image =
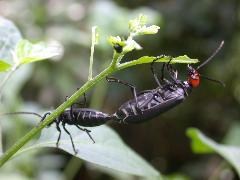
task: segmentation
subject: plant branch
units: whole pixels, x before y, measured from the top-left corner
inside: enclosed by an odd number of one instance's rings
[[[99,74],[92,79],[87,81],[81,88],[77,91],[66,101],[62,104],[54,111],[48,116],[47,116],[45,120],[39,123],[39,125],[35,127],[31,130],[17,142],[2,155],[0,159],[0,167],[6,163],[15,153],[29,141],[45,127],[57,118],[65,109],[69,107],[83,95],[87,90],[91,88],[105,77],[111,74],[117,70],[117,62],[120,62],[123,56],[116,53],[114,53],[112,62],[111,63],[109,67],[108,67]]]
[[[96,37],[96,28],[98,27],[95,26],[93,27],[92,28],[92,40],[91,49],[90,60],[89,69],[89,73],[88,80],[91,80],[92,78],[92,72],[93,64],[94,48],[96,44],[96,40],[97,42]]]
[[[120,53],[120,54],[115,52],[113,56],[113,59],[110,65],[104,70],[99,74],[92,79],[87,81],[81,88],[77,91],[66,101],[62,104],[54,111],[48,116],[47,116],[45,120],[39,123],[39,125],[35,127],[31,130],[23,137],[10,148],[1,156],[0,161],[0,167],[4,165],[15,153],[29,141],[45,127],[57,118],[65,109],[69,107],[82,96],[85,92],[91,88],[100,81],[107,76],[115,72],[125,68],[139,64],[142,64],[137,60],[136,60],[120,64],[119,62],[121,61],[124,55],[124,54]],[[153,61],[148,60],[144,62],[141,63],[148,63]],[[159,59],[159,61],[165,61],[165,59]]]
[[[37,134],[45,127],[57,118],[64,110],[70,106],[76,101],[78,100],[81,95],[96,84],[98,82],[104,78],[106,76],[114,72],[114,70],[113,66],[110,66],[107,68],[94,78],[93,79],[88,81],[76,92],[66,101],[62,104],[54,111],[48,116],[46,118],[43,122],[39,123],[39,125],[35,127],[31,130],[23,137],[10,148],[1,156],[0,161],[0,167],[10,158],[23,146]]]

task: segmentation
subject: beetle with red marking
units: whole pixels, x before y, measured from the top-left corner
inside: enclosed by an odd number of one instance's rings
[[[196,68],[189,65],[187,67],[188,77],[186,81],[179,80],[177,76],[178,72],[170,64],[171,60],[167,63],[166,68],[168,72],[170,77],[170,81],[163,77],[165,65],[163,65],[162,72],[162,77],[160,82],[153,68],[153,63],[157,60],[161,58],[162,56],[155,60],[151,65],[152,73],[158,86],[157,88],[150,90],[146,90],[137,94],[136,89],[133,85],[128,83],[112,77],[106,79],[110,82],[114,82],[122,84],[131,88],[134,98],[127,101],[121,105],[118,109],[112,116],[115,121],[126,123],[139,123],[144,122],[153,118],[171,109],[179,104],[185,100],[187,96],[191,93],[192,89],[198,87],[200,84],[200,77],[216,82],[224,86],[224,84],[220,81],[206,77],[197,72],[198,70],[210,61],[219,51],[223,47],[224,42],[222,41],[220,45],[217,49],[209,58]]]

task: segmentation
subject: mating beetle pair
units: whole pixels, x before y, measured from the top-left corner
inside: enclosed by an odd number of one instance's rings
[[[128,101],[121,105],[119,109],[113,115],[114,120],[126,123],[140,123],[150,119],[159,115],[162,113],[167,111],[184,101],[193,88],[199,87],[200,83],[200,77],[219,83],[224,86],[224,84],[220,81],[203,76],[198,73],[198,70],[210,61],[218,52],[223,46],[224,43],[223,40],[218,48],[209,58],[196,68],[196,69],[189,65],[187,67],[188,79],[185,81],[179,80],[177,76],[178,72],[170,65],[171,59],[167,64],[163,64],[162,71],[161,84],[154,70],[154,62],[162,57],[162,55],[151,63],[151,70],[156,82],[159,86],[155,89],[151,90],[146,90],[137,94],[136,89],[133,85],[122,81],[115,78],[106,78],[110,82],[116,82],[130,87],[133,93],[134,98]],[[165,66],[170,77],[170,81],[164,78]]]
[[[111,115],[106,113],[101,112],[93,109],[85,108],[75,108],[74,105],[78,103],[73,104],[70,108],[66,110],[57,118],[51,124],[55,123],[59,134],[56,145],[58,148],[59,141],[61,137],[61,133],[60,124],[61,123],[65,132],[70,136],[71,141],[74,152],[77,153],[72,137],[70,133],[65,126],[66,124],[71,125],[75,125],[79,129],[87,133],[90,138],[94,141],[90,134],[90,130],[80,127],[92,127],[101,125],[111,120],[121,123],[140,123],[148,120],[159,115],[164,112],[168,111],[179,104],[185,100],[187,96],[191,93],[192,88],[198,87],[200,84],[200,77],[219,83],[223,85],[221,81],[216,80],[203,76],[198,73],[198,70],[210,61],[219,51],[223,47],[224,42],[222,42],[215,52],[205,61],[200,65],[196,69],[189,65],[187,67],[188,79],[184,81],[178,79],[177,74],[178,74],[177,70],[172,67],[171,63],[171,59],[166,65],[164,62],[161,72],[162,72],[161,79],[159,80],[154,70],[154,62],[164,56],[160,56],[154,60],[151,64],[151,71],[157,84],[158,84],[157,88],[151,90],[147,90],[137,93],[136,88],[130,84],[113,77],[108,77],[106,78],[108,82],[113,82],[122,84],[131,88],[134,98],[127,101],[121,105],[115,113]],[[22,112],[16,112],[7,114],[33,114],[41,117],[38,113]],[[169,73],[170,80],[164,79],[164,74],[165,70]],[[51,113],[46,113],[42,118],[43,121],[46,116]],[[86,98],[84,94],[84,104],[86,104]],[[115,50],[118,52],[119,48]]]

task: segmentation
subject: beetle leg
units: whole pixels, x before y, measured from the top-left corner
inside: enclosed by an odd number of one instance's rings
[[[171,79],[173,80],[174,84],[178,85],[179,86],[183,89],[185,94],[186,94],[187,97],[188,95],[188,93],[183,83],[181,83],[183,82],[177,79],[178,77],[178,71],[170,65],[170,62],[172,59],[168,62],[167,67],[167,69],[169,73]]]
[[[73,113],[73,108],[74,104],[73,103],[70,107],[70,116],[72,120],[75,120],[76,118]]]
[[[42,117],[40,121],[40,123],[44,121],[46,117],[46,116],[51,114],[52,113],[49,112],[45,113]],[[48,128],[52,123],[49,123],[51,124],[47,125]],[[38,123],[38,125],[39,125],[39,124]]]
[[[167,64],[167,68],[169,68],[170,64],[173,59],[173,57],[170,57],[170,59]]]
[[[129,124],[125,121],[128,116],[127,116],[121,121],[125,124]]]
[[[83,105],[86,107],[87,102],[86,93],[84,93],[84,98]]]
[[[73,107],[75,105],[77,105],[81,106],[86,107],[87,101],[86,97],[86,93],[83,94],[84,97],[83,102],[81,102],[73,103]],[[69,97],[67,95],[65,98],[65,101],[67,101]],[[79,89],[78,87],[77,89]]]
[[[177,70],[174,68],[172,68],[174,67],[170,64],[173,58],[171,56],[171,58],[167,64],[166,67],[167,65],[167,70],[171,78],[175,83],[177,79],[177,74],[178,74]]]
[[[95,142],[91,135],[90,134],[91,131],[85,128],[82,128],[78,125],[76,125],[77,128],[85,132],[86,132],[89,137],[93,142],[94,144]]]
[[[63,128],[65,131],[69,136],[71,140],[72,146],[75,154],[79,153],[78,152],[75,147],[72,137],[69,131],[66,129],[65,124],[66,123],[62,123],[63,127]]]
[[[141,111],[139,107],[139,104],[137,98],[136,87],[131,84],[128,83],[120,80],[114,77],[106,77],[106,80],[109,82],[114,82],[122,84],[127,86],[131,88],[132,94],[133,92],[134,98],[137,106],[137,110],[138,109]]]
[[[165,68],[165,66],[169,74],[171,79],[175,82],[175,79],[177,79],[177,70],[173,68],[174,67],[170,64],[173,59],[174,58],[170,56],[170,60],[166,63],[163,64],[161,71],[161,81],[167,83],[165,84],[169,84],[172,82],[170,82],[166,79],[164,78],[164,74]]]
[[[161,70],[161,81],[163,82],[165,78],[164,77],[164,72],[166,64],[167,63],[163,63]]]
[[[77,105],[81,106],[86,107],[87,103],[86,93],[84,93],[83,96],[84,97],[83,102],[74,103],[73,105]],[[79,88],[78,87],[78,89],[79,89]]]
[[[73,107],[75,103],[71,105],[70,108],[70,115],[71,119],[75,120],[75,117],[73,111]],[[70,97],[66,96],[65,101]]]
[[[59,126],[59,122],[56,122],[56,128],[59,133],[58,138],[56,143],[56,147],[58,147],[59,146],[59,142],[61,137],[61,130]]]
[[[73,112],[73,107],[75,103],[71,105],[70,108],[70,115],[71,119],[75,119]],[[69,96],[66,96],[65,99],[66,102],[69,98]]]
[[[185,95],[188,96],[188,93],[184,85],[180,82],[178,82],[178,85],[181,86],[181,87],[184,91]]]
[[[151,71],[153,75],[155,80],[159,87],[162,87],[156,73],[154,69],[154,64],[155,62],[165,56],[163,55],[162,55],[158,57],[152,61],[151,66]]]
[[[75,120],[76,120],[76,116],[75,118],[73,111],[74,107],[73,106],[77,104],[79,105],[83,105],[86,106],[86,95],[84,92],[84,102],[82,103],[75,103],[70,106],[70,117]],[[65,101],[70,97],[66,96]]]
[[[177,79],[178,77],[178,71],[174,68],[172,68],[174,67],[170,65],[170,63],[172,59],[171,58],[167,65],[167,70],[169,74],[171,79],[174,83],[174,84],[179,85],[183,88],[185,92],[186,92],[185,88],[181,81]]]
[[[45,121],[43,120],[47,117],[46,116],[51,114],[52,113],[48,112],[44,114],[41,119],[40,122]]]

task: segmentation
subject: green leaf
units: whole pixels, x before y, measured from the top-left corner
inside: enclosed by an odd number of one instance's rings
[[[117,44],[123,47],[126,45],[126,42],[121,40],[122,39],[118,36],[114,37],[115,36],[110,36],[109,38],[108,36],[108,41],[114,48],[114,45],[118,45]]]
[[[141,27],[145,25],[147,21],[147,17],[144,15],[140,14],[137,18],[134,19],[129,21],[129,28],[130,32],[138,31]]]
[[[119,36],[113,37],[115,36],[111,36],[108,38],[108,42],[114,47],[114,45],[119,45],[123,47],[123,54],[125,54],[135,49],[138,50],[142,49],[142,47],[134,40],[130,37],[126,40],[122,41],[120,37]]]
[[[121,69],[131,66],[140,64],[149,63],[150,63],[157,58],[159,58],[160,59],[155,62],[165,62],[165,63],[169,62],[171,58],[172,58],[171,63],[171,64],[178,63],[184,63],[188,64],[197,63],[199,62],[198,59],[192,59],[185,55],[184,56],[180,56],[173,58],[172,57],[168,56],[163,55],[161,58],[161,56],[157,57],[151,56],[144,56],[136,60],[131,61],[129,62],[123,63],[119,65],[119,69]]]
[[[240,132],[240,124],[239,119],[238,121],[234,121],[229,128],[228,132],[225,136],[223,140],[223,143],[226,144],[231,145],[240,146],[240,140],[239,142]]]
[[[208,138],[205,136],[198,130],[194,128],[189,128],[187,131],[187,136],[191,138],[192,139],[191,146],[192,150],[197,153],[212,153],[214,152],[213,148],[210,148],[212,147],[207,144],[211,143]]]
[[[180,56],[173,58],[173,61],[172,59],[171,64],[178,63],[187,63],[188,64],[197,63],[200,61],[197,59],[192,59],[187,56],[188,55],[182,55],[184,56]]]
[[[153,25],[148,27],[144,26],[142,27],[138,34],[140,35],[149,34],[156,34],[160,28],[159,26]]]
[[[20,64],[24,64],[47,59],[57,56],[58,56],[62,54],[62,49],[59,44],[54,43],[48,44],[41,42],[34,44],[31,43],[27,40],[22,40],[17,44],[16,51],[16,57]]]
[[[129,27],[130,35],[131,37],[139,35],[152,34],[156,34],[160,28],[159,26],[153,25],[147,27],[146,25],[147,21],[147,17],[141,14],[140,14],[137,19],[136,17],[135,19],[129,21]]]
[[[134,40],[130,38],[128,38],[126,42],[125,40],[125,44],[126,44],[123,48],[123,52],[125,52],[126,53],[131,51],[135,49],[138,50],[142,49],[142,47]]]
[[[228,161],[235,169],[238,174],[239,178],[240,176],[240,147],[235,146],[225,145],[219,144],[214,141],[206,136],[197,129],[195,128],[189,128],[187,131],[187,136],[191,138],[192,142],[191,143],[192,150],[196,153],[212,153],[214,152],[218,154]]]
[[[123,47],[123,54],[125,54],[134,50],[139,50],[143,48],[134,40],[133,39],[134,36],[148,34],[153,34],[157,33],[160,27],[153,25],[148,27],[145,25],[147,21],[147,17],[143,15],[139,15],[139,17],[135,19],[129,21],[129,28],[130,34],[127,40],[123,40],[118,36],[115,37],[111,36],[108,38],[108,42],[114,47],[117,44]]]
[[[11,67],[11,65],[2,60],[0,60],[0,72],[4,71],[8,71]]]
[[[73,138],[74,143],[78,152],[76,156],[87,161],[104,167],[131,174],[136,175],[148,177],[153,177],[160,176],[159,172],[157,171],[149,164],[137,154],[127,146],[113,130],[106,126],[103,125],[96,128],[87,128],[91,130],[91,135],[94,139],[96,143],[93,143],[86,133],[73,126],[66,126]],[[52,126],[43,130],[39,140],[36,143],[29,147],[24,149],[18,153],[23,153],[28,150],[33,149],[45,147],[56,147],[56,142],[59,134],[55,126]],[[73,155],[75,155],[73,151],[72,145],[69,137],[62,128],[62,134],[61,139],[59,143],[59,148]]]
[[[8,61],[12,60],[12,53],[14,50],[16,46],[16,45],[21,38],[22,40],[22,38],[21,34],[16,26],[10,21],[2,17],[0,17],[0,59],[4,59]]]

